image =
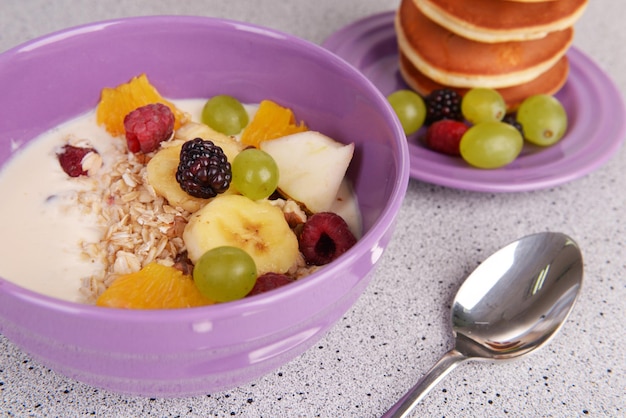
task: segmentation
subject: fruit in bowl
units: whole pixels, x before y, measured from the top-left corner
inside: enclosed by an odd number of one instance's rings
[[[36,139],[8,164],[0,180],[14,206],[42,209],[40,218],[27,220],[40,226],[22,232],[22,242],[35,242],[52,224],[61,224],[78,235],[78,243],[73,235],[58,237],[57,244],[41,256],[57,260],[55,268],[71,272],[76,265],[90,272],[82,277],[68,272],[61,277],[50,273],[48,265],[41,265],[38,274],[21,275],[20,248],[8,249],[0,274],[34,291],[74,301],[77,292],[81,300],[101,306],[139,309],[178,308],[230,301],[246,297],[263,273],[280,274],[294,282],[349,250],[361,233],[358,202],[345,175],[354,154],[354,143],[344,144],[308,128],[304,123],[294,124],[295,114],[270,100],[245,106],[232,96],[218,95],[209,99],[165,100],[144,74],[114,88],[104,88],[95,111],[90,111],[55,128]],[[25,170],[39,179],[38,186],[47,192],[46,196],[10,190]],[[59,167],[48,167],[48,160],[33,164],[42,148],[58,148]],[[152,263],[162,264],[167,285],[153,287],[145,270],[152,270]],[[316,226],[310,215],[324,213],[339,220],[345,228]],[[0,212],[0,230],[12,231],[17,220]],[[241,254],[225,260],[204,253]],[[67,293],[60,281],[77,290]],[[318,235],[299,232],[318,229]],[[44,283],[35,278],[50,276]],[[55,248],[66,251],[56,256]],[[191,296],[202,292],[204,299]],[[255,145],[245,144],[252,137]],[[91,231],[100,230],[95,239]],[[198,120],[206,120],[214,129]]]
[[[4,277],[0,279],[0,332],[38,360],[61,373],[96,386],[116,391],[151,396],[184,396],[212,392],[243,384],[281,365],[313,345],[355,301],[371,279],[376,264],[390,240],[396,217],[408,183],[408,152],[403,132],[384,97],[360,74],[324,49],[291,36],[237,22],[181,16],[124,19],[74,28],[27,43],[0,55],[0,108],[5,116],[0,122],[0,170],[4,171],[38,136],[95,108],[103,87],[121,85],[139,74],[147,74],[162,96],[172,101],[228,95],[248,104],[270,100],[292,110],[311,132],[318,132],[347,146],[353,143],[353,155],[346,173],[359,206],[361,235],[348,251],[309,275],[267,293],[252,289],[253,296],[230,302],[183,309],[141,310],[114,309],[69,301],[30,290]],[[23,262],[19,274],[31,276],[35,264],[47,263],[52,271],[55,260],[38,260],[40,246],[55,245],[54,235],[38,242],[21,242],[19,233],[5,234],[3,246],[17,247]],[[37,179],[24,175],[12,186],[37,193]],[[8,216],[30,216],[32,208],[12,207],[5,202],[2,212]],[[107,152],[97,149],[88,152],[94,171]],[[282,137],[302,135],[306,142],[320,139],[307,132],[287,132]],[[287,191],[293,180],[281,185],[277,186],[295,200],[307,200]],[[280,282],[273,271],[257,287]],[[278,161],[281,153],[264,147],[258,146]],[[174,131],[183,129],[175,116]],[[184,204],[193,205],[194,199],[183,197]],[[57,234],[72,234],[72,230],[58,230]],[[141,152],[142,139],[136,139]],[[160,276],[158,269],[149,275]]]

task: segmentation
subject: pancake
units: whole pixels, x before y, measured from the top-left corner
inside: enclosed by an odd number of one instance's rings
[[[519,42],[487,43],[478,42],[461,37],[434,23],[421,13],[412,0],[402,0],[396,16],[395,26],[399,49],[418,70],[429,78],[443,85],[462,88],[478,87],[501,88],[523,84],[532,80],[554,66],[566,52],[573,40],[573,28],[568,28],[561,31],[553,32],[541,39]]]
[[[472,40],[489,43],[526,40],[542,38],[551,32],[560,31],[572,26],[582,15],[589,0],[567,0],[532,2],[527,1],[477,0],[413,0],[416,6],[430,19],[454,33]]]
[[[518,85],[505,88],[497,89],[500,93],[506,102],[508,111],[514,111],[525,98],[537,94],[547,94],[552,95],[559,91],[566,82],[569,72],[569,61],[565,55],[550,69],[531,81]],[[432,91],[443,88],[452,88],[462,95],[470,89],[466,88],[457,88],[444,85],[437,82],[429,78],[422,73],[401,53],[399,63],[401,75],[408,86],[423,96],[429,95]]]

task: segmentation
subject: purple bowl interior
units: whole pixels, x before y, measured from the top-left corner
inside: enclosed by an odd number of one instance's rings
[[[312,128],[344,142],[356,142],[356,153],[348,174],[353,181],[363,220],[364,236],[346,256],[317,273],[293,285],[254,298],[212,307],[164,312],[134,312],[111,310],[59,301],[19,288],[0,278],[0,331],[66,374],[115,390],[128,391],[125,385],[95,375],[102,371],[84,371],[87,361],[72,360],[72,356],[60,354],[70,346],[88,350],[162,354],[195,350],[203,346],[226,350],[234,344],[245,344],[254,339],[276,336],[271,349],[257,350],[255,359],[246,351],[220,366],[207,366],[206,373],[226,372],[271,358],[274,366],[305,349],[298,346],[327,329],[356,299],[367,283],[372,268],[388,242],[408,181],[408,151],[402,130],[383,98],[363,76],[326,50],[288,35],[247,24],[207,18],[160,16],[117,20],[72,28],[23,44],[0,55],[0,168],[13,155],[16,143],[20,147],[50,128],[96,107],[102,87],[113,87],[143,72],[167,98],[205,98],[217,94],[230,94],[247,103],[271,98],[290,108]],[[176,379],[188,378],[199,365],[191,362]],[[54,342],[62,348],[53,359],[44,353]],[[170,395],[192,394],[191,386],[182,385]],[[151,373],[141,368],[127,372],[137,379]],[[124,370],[112,360],[101,363],[124,375]],[[220,384],[197,383],[196,388],[221,389]],[[143,387],[138,394],[164,392]],[[226,379],[231,385],[241,383],[241,378]],[[216,336],[208,344],[206,333]],[[191,329],[204,323],[206,330]],[[254,373],[242,372],[248,380]],[[288,341],[283,348],[276,341]],[[133,334],[131,342],[122,339]],[[155,366],[147,361],[146,369]],[[110,338],[117,331],[119,338]]]

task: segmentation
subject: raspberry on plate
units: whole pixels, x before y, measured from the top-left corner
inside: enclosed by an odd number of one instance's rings
[[[144,153],[148,153],[157,149],[162,141],[168,140],[171,136],[174,128],[175,116],[168,106],[161,103],[154,103],[137,108],[124,117],[124,125],[128,147],[131,152],[136,153],[140,152]]]
[[[425,137],[427,146],[431,149],[438,152],[450,155],[459,156],[460,154],[459,144],[464,133],[468,130],[468,126],[464,123],[459,121],[445,119],[433,123],[428,129]]]
[[[337,258],[353,246],[357,240],[342,217],[332,212],[320,212],[313,215],[307,220],[302,229],[299,239],[299,247],[307,263],[314,265],[324,265],[329,263]]]

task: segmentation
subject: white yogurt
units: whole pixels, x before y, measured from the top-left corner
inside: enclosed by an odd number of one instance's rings
[[[55,152],[67,142],[68,135],[79,133],[82,138],[89,138],[90,143],[105,157],[111,146],[112,137],[95,123],[95,112],[91,112],[51,130],[18,151],[0,174],[0,194],[3,198],[0,208],[0,229],[2,236],[0,243],[0,276],[17,283],[26,288],[62,299],[76,301],[79,295],[80,277],[90,276],[102,266],[92,261],[81,258],[80,241],[97,242],[102,234],[96,227],[95,216],[82,213],[78,206],[68,206],[77,191],[90,186],[89,179],[70,179],[60,166]]]
[[[78,191],[94,186],[95,179],[85,177],[71,178],[61,169],[55,152],[66,144],[70,136],[87,139],[103,158],[103,171],[112,166],[111,154],[116,144],[125,146],[122,139],[113,137],[96,124],[95,110],[65,123],[45,133],[18,151],[8,164],[0,171],[0,194],[3,198],[0,207],[0,229],[2,236],[0,243],[0,276],[33,291],[68,301],[80,301],[81,278],[89,277],[104,269],[100,262],[86,258],[81,251],[81,242],[96,243],[101,239],[102,232],[97,226],[95,215],[84,212],[73,200]],[[338,204],[332,209],[344,217],[358,237],[360,229],[360,218],[358,208],[350,187],[345,181],[338,197]],[[200,99],[174,100],[175,105],[192,116],[192,120],[199,120],[204,101]],[[246,106],[252,118],[257,106]]]

